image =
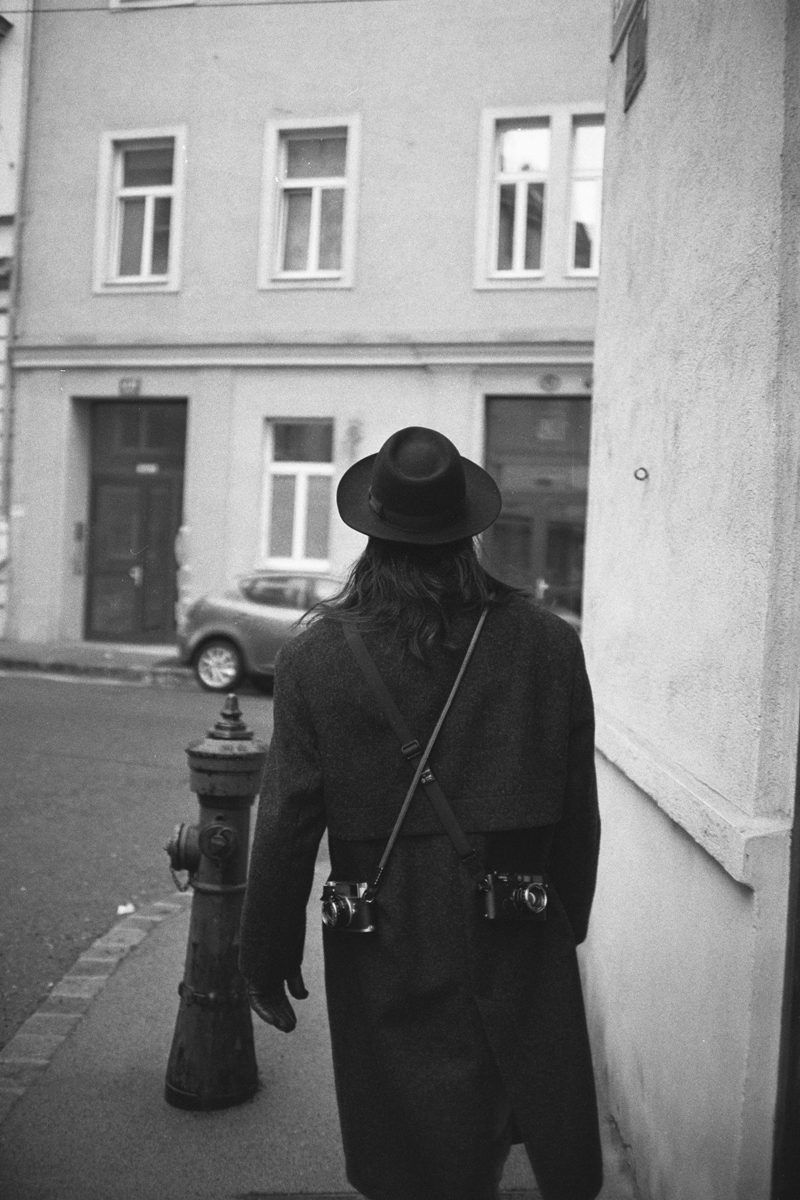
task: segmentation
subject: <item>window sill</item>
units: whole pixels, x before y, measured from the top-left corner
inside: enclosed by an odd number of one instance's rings
[[[258,285],[258,290],[287,290],[310,289],[351,289],[353,285],[351,280],[338,277],[334,278],[319,276],[306,276],[304,277],[277,277],[261,280]]]
[[[109,0],[109,10],[119,12],[129,9],[140,8],[167,7],[183,6],[194,4],[196,0]]]
[[[177,280],[158,281],[154,280],[138,281],[108,281],[95,284],[92,292],[96,295],[134,294],[141,293],[151,294],[156,293],[174,293],[179,291],[180,286]]]
[[[598,281],[597,276],[567,276],[555,280],[545,277],[534,277],[499,279],[483,279],[474,283],[474,291],[523,290],[588,290],[597,288]]]

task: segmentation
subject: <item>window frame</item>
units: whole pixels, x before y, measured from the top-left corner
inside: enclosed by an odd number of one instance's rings
[[[261,224],[257,286],[261,289],[349,288],[353,286],[360,154],[360,117],[356,114],[337,117],[270,120],[265,129],[262,189]],[[285,215],[284,195],[293,189],[311,188],[313,214],[318,215],[321,193],[326,185],[332,190],[338,187],[344,192],[342,227],[341,268],[285,271],[280,262]],[[342,132],[346,139],[345,171],[342,176],[329,177],[315,176],[287,187],[284,182],[283,167],[286,142],[293,136],[316,132],[324,136]],[[311,242],[318,246],[319,223],[311,231]]]
[[[602,125],[605,131],[605,114],[601,112],[573,113],[571,117],[570,130],[570,149],[569,202],[567,240],[567,275],[574,278],[587,278],[596,279],[599,274],[600,253],[602,229],[603,189],[604,168],[577,170],[574,165],[575,131],[580,125],[587,125],[594,122]],[[599,181],[600,190],[598,214],[597,235],[592,248],[592,265],[587,268],[576,267],[573,260],[574,248],[574,186],[576,182],[592,182]]]
[[[101,134],[98,173],[94,274],[93,289],[95,293],[107,294],[151,292],[175,292],[180,288],[185,177],[186,130],[182,125],[143,129],[108,131]],[[121,173],[124,150],[147,144],[154,146],[169,141],[173,144],[172,184],[154,185],[141,189],[141,194],[146,197],[169,197],[171,202],[168,271],[162,275],[123,276],[118,273],[121,226],[121,210],[120,197],[125,190],[122,186]],[[146,204],[146,212],[155,206]],[[130,194],[138,193],[140,189],[133,189]]]
[[[491,279],[512,280],[536,279],[543,278],[547,252],[548,232],[548,202],[552,181],[552,129],[549,115],[501,119],[494,121],[492,144],[492,168],[490,230],[487,260],[487,271]],[[517,122],[534,127],[546,127],[548,135],[548,167],[546,171],[503,172],[499,163],[499,140],[504,128]],[[520,260],[524,263],[526,244],[526,224],[527,206],[530,202],[529,188],[537,184],[543,185],[542,224],[541,228],[540,265],[534,269],[518,265]],[[499,194],[502,186],[514,186],[514,211],[512,245],[512,267],[502,270],[496,265],[499,251],[500,219]]]
[[[261,567],[289,573],[295,571],[318,572],[322,574],[330,570],[331,517],[334,509],[333,498],[335,423],[333,418],[310,418],[286,416],[268,418],[264,423],[263,475],[261,517],[258,560]],[[276,461],[274,457],[274,431],[276,426],[284,424],[325,425],[330,427],[332,448],[330,462],[286,460]],[[327,542],[328,555],[324,558],[311,558],[305,552],[306,546],[308,503],[308,481],[311,476],[330,478],[330,511]],[[292,527],[292,556],[278,556],[270,553],[270,533],[272,513],[272,481],[276,476],[291,477],[296,480]]]
[[[595,117],[606,120],[605,105],[600,100],[566,104],[486,108],[481,113],[478,137],[478,159],[473,288],[478,291],[596,288],[597,273],[568,269],[571,258],[569,238],[572,210],[572,131],[576,118]],[[540,269],[513,272],[496,270],[498,224],[495,199],[497,180],[495,169],[498,130],[507,123],[549,120],[550,138],[550,161],[546,177],[542,224],[542,247]]]

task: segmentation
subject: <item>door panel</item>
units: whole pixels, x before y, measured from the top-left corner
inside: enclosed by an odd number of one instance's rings
[[[174,563],[174,543],[177,527],[174,510],[174,484],[169,480],[159,480],[143,485],[142,507],[145,515],[145,535],[142,542],[141,561],[143,569],[142,590],[142,632],[155,635],[162,633],[170,626],[174,600],[175,578],[174,564],[171,571],[161,569],[165,564]]]
[[[183,443],[185,435],[185,402],[158,402],[126,403],[102,401],[92,405],[92,487],[89,535],[89,572],[87,588],[86,637],[102,640],[167,641],[174,637],[174,608],[176,589],[175,539],[180,525],[183,483]]]
[[[105,481],[96,481],[91,528],[92,550],[89,587],[88,636],[97,638],[126,637],[138,629],[139,594],[142,570],[137,551],[142,542],[139,485]]]

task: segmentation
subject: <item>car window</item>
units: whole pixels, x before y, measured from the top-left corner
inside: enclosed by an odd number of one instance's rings
[[[244,580],[241,586],[242,594],[255,603],[271,606],[302,609],[306,607],[306,583],[304,579],[292,578],[257,578]]]

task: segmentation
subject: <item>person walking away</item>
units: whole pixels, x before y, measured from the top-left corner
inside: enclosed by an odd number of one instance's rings
[[[586,936],[596,877],[599,841],[592,699],[579,637],[567,623],[487,573],[477,559],[474,538],[498,517],[502,501],[493,479],[436,430],[413,426],[394,433],[376,453],[350,466],[336,491],[339,515],[369,539],[340,594],[313,609],[309,625],[282,648],[275,671],[274,726],[255,831],[241,930],[240,964],[256,1014],[288,1033],[296,1023],[291,1001],[307,996],[301,971],[308,904],[318,846],[327,828],[331,869],[323,900],[325,979],[335,1081],[347,1178],[369,1200],[495,1200],[510,1144],[523,1142],[544,1200],[593,1200],[603,1183],[597,1108],[576,948]],[[424,752],[435,729],[438,733],[426,763]]]

